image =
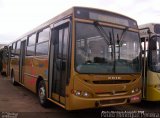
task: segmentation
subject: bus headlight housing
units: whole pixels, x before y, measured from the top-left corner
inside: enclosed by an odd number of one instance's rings
[[[139,91],[139,88],[136,88],[132,89],[131,93],[135,93]]]
[[[78,96],[82,95],[81,94],[81,92],[79,91],[75,91],[75,95]]]
[[[83,94],[82,94],[84,97],[88,97],[89,95],[89,93],[87,92],[83,92]]]
[[[74,90],[74,94],[77,96],[86,97],[91,97],[91,94],[85,91]]]

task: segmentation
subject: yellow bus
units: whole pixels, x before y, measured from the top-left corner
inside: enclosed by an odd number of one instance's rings
[[[48,21],[27,33],[22,36],[8,46],[8,49],[11,49],[10,58],[10,77],[14,85],[18,83],[24,86],[35,93],[37,93],[39,98],[40,104],[45,107],[49,104],[50,101],[68,110],[72,110],[104,107],[129,103],[136,103],[141,101],[141,46],[138,27],[136,21],[128,17],[116,13],[92,8],[74,7]]]
[[[139,27],[140,31],[140,35],[143,53],[142,52],[143,64],[143,93],[143,99],[150,101],[160,101],[160,24],[152,23],[147,23],[149,24],[140,25]]]

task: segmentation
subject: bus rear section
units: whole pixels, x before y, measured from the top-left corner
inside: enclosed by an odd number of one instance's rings
[[[160,24],[152,23],[146,23],[148,24],[140,25],[139,27],[140,31],[140,35],[142,47],[143,68],[143,88],[143,99],[149,101],[160,101],[160,57],[159,53],[160,41]]]

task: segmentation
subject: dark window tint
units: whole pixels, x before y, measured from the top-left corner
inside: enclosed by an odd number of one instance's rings
[[[160,37],[152,37],[149,44],[149,67],[152,71],[159,72],[160,72]]]

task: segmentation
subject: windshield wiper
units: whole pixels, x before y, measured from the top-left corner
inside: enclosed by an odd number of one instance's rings
[[[111,57],[112,57],[114,61],[115,59],[115,46],[113,45],[116,45],[111,43],[114,43],[114,39],[111,38],[113,38],[111,32],[109,32],[109,37],[106,32],[103,28],[98,22],[99,21],[96,21],[93,23],[96,28],[101,35],[104,39],[107,45],[110,46],[112,47],[110,47],[112,51],[111,50],[112,54],[111,52]],[[115,72],[115,60],[113,66],[112,71]],[[113,34],[113,29],[112,32]]]
[[[119,40],[117,41],[119,45],[122,45],[123,43],[123,38],[126,34],[126,33],[129,28],[130,27],[125,27],[125,28],[122,33]],[[119,37],[118,35],[117,38]]]
[[[108,44],[106,45],[110,45],[110,41],[107,39],[111,39],[110,38],[106,33],[102,26],[96,21],[93,23],[96,28],[101,35],[103,38],[104,36],[105,42]]]

